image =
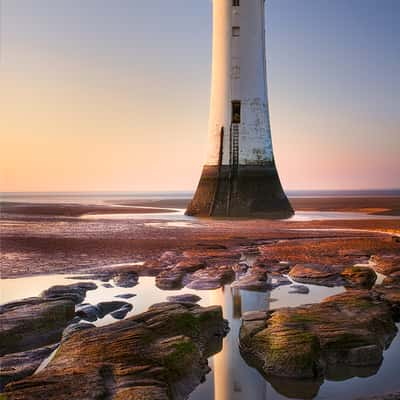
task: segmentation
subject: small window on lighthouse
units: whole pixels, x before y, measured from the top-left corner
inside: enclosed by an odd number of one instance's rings
[[[240,5],[240,0],[233,0],[233,6],[235,7],[239,7]]]
[[[232,101],[232,123],[240,123],[241,121],[241,102],[239,101]]]
[[[239,37],[240,35],[240,27],[236,26],[232,27],[232,36],[235,37]]]

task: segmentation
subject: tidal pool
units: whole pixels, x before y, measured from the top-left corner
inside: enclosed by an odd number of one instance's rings
[[[287,399],[291,398],[304,399],[353,399],[363,395],[380,394],[400,389],[398,378],[400,347],[400,335],[396,336],[390,347],[384,352],[384,361],[380,367],[351,370],[340,369],[331,371],[328,379],[323,382],[264,378],[260,373],[245,362],[239,351],[238,338],[242,314],[247,311],[260,310],[270,310],[286,306],[295,306],[318,302],[327,297],[345,291],[342,287],[330,288],[309,284],[310,294],[289,294],[290,286],[282,286],[270,292],[265,293],[240,290],[227,285],[217,290],[192,290],[186,288],[168,291],[157,288],[153,277],[140,277],[139,284],[131,288],[123,288],[115,286],[112,280],[107,282],[114,286],[110,288],[104,287],[105,282],[89,279],[99,285],[96,290],[88,291],[84,302],[94,304],[103,301],[117,300],[116,295],[130,293],[136,296],[123,301],[131,303],[134,307],[127,317],[147,310],[152,304],[165,301],[168,296],[186,293],[196,294],[202,298],[199,304],[203,306],[222,305],[225,318],[229,321],[230,331],[223,341],[223,349],[208,360],[211,370],[204,383],[197,387],[189,397],[190,400],[242,400]],[[53,285],[64,285],[86,280],[74,280],[72,275],[44,275],[33,277],[1,280],[1,302],[6,302],[36,295]],[[117,322],[109,315],[95,322],[98,326]],[[347,378],[355,375],[359,377]]]

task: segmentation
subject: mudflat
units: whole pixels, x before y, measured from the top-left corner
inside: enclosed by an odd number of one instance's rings
[[[123,398],[129,390],[135,397],[171,398],[160,393],[163,387],[175,387],[176,379],[184,383],[184,394],[195,400],[206,398],[201,392],[202,387],[210,388],[213,381],[205,377],[208,371],[207,358],[222,351],[221,359],[230,361],[222,366],[214,363],[214,373],[230,376],[232,371],[241,371],[233,377],[248,394],[256,387],[268,387],[273,398],[314,398],[319,392],[327,398],[325,380],[332,382],[341,391],[341,381],[358,376],[371,376],[370,386],[382,393],[397,365],[392,356],[398,351],[400,248],[400,217],[368,214],[383,209],[383,200],[339,201],[335,198],[312,201],[303,199],[307,209],[289,220],[202,219],[185,216],[180,209],[183,199],[146,200],[125,205],[100,201],[96,204],[9,204],[1,216],[1,278],[17,278],[45,274],[56,280],[50,288],[45,278],[3,282],[9,287],[23,289],[22,296],[30,296],[32,282],[44,280],[34,297],[22,299],[14,298],[2,308],[3,336],[8,339],[4,357],[6,392],[9,398],[67,398],[119,390]],[[32,376],[33,372],[54,349],[53,344],[60,339],[61,345],[56,356],[44,369]],[[354,380],[351,395],[359,395],[364,389]],[[252,366],[258,368],[262,375],[251,375],[247,373]],[[135,215],[123,215],[112,208],[126,210]],[[24,341],[16,333],[28,331],[33,335],[23,335]],[[221,341],[227,333],[233,340]],[[390,203],[393,211],[395,207],[392,197],[386,204]],[[33,322],[40,330],[29,329]],[[55,311],[59,319],[49,318]],[[205,385],[194,388],[206,378]],[[197,332],[208,333],[203,338]]]
[[[396,216],[400,215],[400,196],[392,196],[382,197],[384,196],[372,197],[359,196],[351,197],[338,197],[288,197],[295,210],[300,211],[315,211],[348,212],[364,212],[373,215],[391,215]],[[186,208],[191,199],[188,198],[181,198],[177,199],[147,200],[118,200],[112,203],[127,206],[165,207],[174,208]]]
[[[0,202],[0,209],[3,215],[11,214],[14,216],[51,216],[74,217],[79,217],[86,214],[126,214],[133,213],[138,214],[174,212],[176,210],[164,208],[155,208],[144,206],[125,206],[117,204],[106,204],[102,205],[92,204],[66,203],[27,203],[5,202]]]
[[[224,246],[228,253],[244,247],[256,247],[265,242],[294,243],[301,240],[302,254],[307,254],[307,248],[312,247],[322,254],[325,250],[321,243],[332,242],[332,246],[369,250],[371,254],[382,254],[386,251],[392,252],[400,248],[394,235],[400,234],[400,219],[386,216],[381,218],[337,220],[323,218],[306,221],[296,220],[273,221],[269,220],[250,220],[206,219],[185,218],[181,213],[177,220],[173,214],[157,219],[146,215],[149,211],[160,213],[160,206],[178,207],[183,200],[163,200],[133,201],[135,206],[123,208],[124,213],[131,212],[138,214],[138,218],[132,219],[125,218],[111,219],[102,218],[103,214],[117,214],[122,212],[120,206],[104,205],[71,204],[11,203],[3,203],[1,223],[2,237],[2,277],[7,278],[49,273],[78,272],[101,265],[140,261],[158,257],[165,251],[188,251],[214,245]],[[353,210],[389,208],[393,210],[398,206],[399,197],[359,198],[300,199],[308,211],[317,210],[343,211],[344,203]],[[93,214],[91,220],[79,218],[82,214]],[[282,245],[273,247],[278,251],[282,250]],[[174,210],[166,208],[166,213]]]

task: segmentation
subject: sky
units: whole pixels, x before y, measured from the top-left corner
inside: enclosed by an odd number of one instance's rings
[[[0,191],[169,190],[193,190],[197,184],[206,153],[211,64],[211,0],[1,0],[0,109]],[[400,188],[400,0],[267,0],[267,52],[269,96],[274,153],[284,189],[343,189]]]

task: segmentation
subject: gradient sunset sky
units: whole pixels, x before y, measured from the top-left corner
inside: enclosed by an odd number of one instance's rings
[[[2,155],[0,159],[1,191],[164,190],[192,190],[196,187],[206,151],[211,61],[211,0],[1,0],[0,126]],[[284,189],[354,189],[400,188],[400,0],[267,0],[267,43],[268,77],[272,132],[276,160]]]

